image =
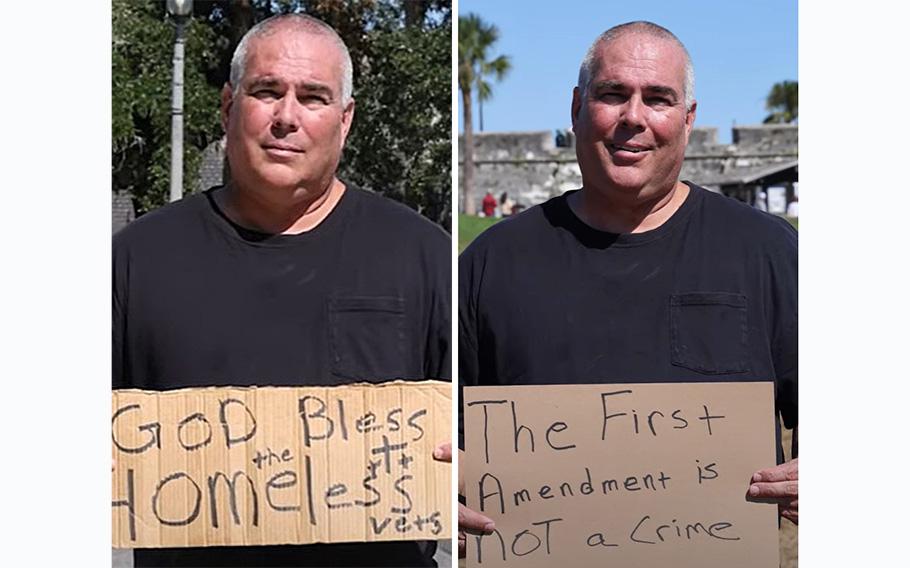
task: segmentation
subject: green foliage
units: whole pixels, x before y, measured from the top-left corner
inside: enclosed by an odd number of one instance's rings
[[[463,91],[469,92],[476,90],[479,101],[489,100],[492,96],[492,85],[486,78],[491,77],[497,81],[501,81],[511,69],[511,59],[503,54],[490,60],[490,52],[499,38],[499,30],[495,25],[485,22],[474,13],[459,18],[459,88]]]
[[[481,66],[489,59],[489,51],[499,38],[499,32],[497,27],[482,20],[478,15],[470,13],[465,16],[459,16],[458,61],[458,78],[459,88],[465,92],[472,92],[481,73]]]
[[[169,187],[170,153],[170,111],[174,26],[166,20],[163,4],[155,1],[113,0],[112,83],[112,160],[114,189],[130,190],[137,202],[140,213],[166,203]],[[202,149],[218,135],[218,88],[207,82],[206,71],[216,63],[214,34],[210,28],[194,19],[188,24],[186,33],[185,82],[185,154],[184,175],[187,182],[185,191],[192,191]]]
[[[498,39],[498,29],[493,25],[484,23],[480,18],[472,14],[465,19],[466,29],[465,41],[466,47],[464,52],[475,59],[468,64],[471,69],[469,74],[473,76],[473,84],[476,91],[479,111],[479,123],[480,131],[483,132],[483,103],[492,98],[492,83],[486,79],[491,78],[498,82],[502,81],[511,69],[511,59],[507,56],[501,55],[489,60],[487,52]]]
[[[408,205],[450,230],[451,224],[451,124],[450,73],[451,25],[447,23],[434,29],[409,28],[389,30],[374,30],[367,35],[365,48],[366,60],[355,88],[356,111],[352,132],[347,144],[341,170],[345,178],[363,187],[372,189]]]
[[[784,81],[779,83],[774,84],[766,99],[766,109],[771,113],[764,119],[763,123],[792,123],[798,119],[798,81]]]

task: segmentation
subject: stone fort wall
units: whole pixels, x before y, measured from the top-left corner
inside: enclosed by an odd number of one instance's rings
[[[581,175],[576,161],[573,135],[563,132],[564,145],[557,147],[555,132],[547,131],[475,133],[475,184],[474,199],[478,212],[483,195],[488,191],[498,198],[505,191],[518,204],[528,207],[572,189],[581,188]],[[695,127],[692,132],[680,178],[719,191],[743,177],[781,163],[790,162],[798,158],[798,125],[756,125],[734,127],[732,131],[733,144],[719,144],[715,127]],[[459,136],[459,188],[463,171],[463,139]],[[458,199],[464,199],[460,190]]]

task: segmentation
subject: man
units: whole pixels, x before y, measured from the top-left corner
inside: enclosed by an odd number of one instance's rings
[[[683,44],[668,30],[649,22],[634,22],[609,29],[593,43],[582,64],[570,107],[583,186],[486,230],[462,255],[459,262],[459,374],[462,385],[499,385],[560,383],[774,381],[777,409],[790,429],[797,423],[797,234],[785,221],[678,179],[696,112],[692,64]],[[780,499],[782,516],[797,522],[797,460],[756,473],[748,490],[753,497]],[[462,528],[490,531],[490,519],[463,508]]]
[[[245,35],[232,58],[230,82],[223,90],[221,107],[231,182],[152,212],[132,224],[114,238],[114,386],[157,390],[214,385],[335,385],[363,381],[450,379],[450,240],[442,230],[404,206],[344,184],[335,174],[354,113],[351,59],[343,42],[328,25],[305,15],[286,15],[263,21]],[[135,550],[136,566],[433,566],[434,542],[391,542],[387,543],[157,550]]]

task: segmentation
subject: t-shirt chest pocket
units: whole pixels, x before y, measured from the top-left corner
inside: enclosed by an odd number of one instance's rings
[[[749,371],[748,344],[747,301],[745,295],[724,292],[674,294],[670,296],[670,337],[671,363],[704,374],[717,374],[740,373]]]
[[[407,339],[405,301],[400,297],[343,297],[328,299],[330,357],[332,374],[342,378],[370,381],[379,381],[405,376],[407,372]]]

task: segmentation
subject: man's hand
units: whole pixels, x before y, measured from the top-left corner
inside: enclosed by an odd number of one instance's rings
[[[487,517],[470,509],[459,502],[458,517],[458,558],[465,558],[466,534],[491,534],[495,526],[494,522]],[[443,443],[436,448],[433,455],[436,460],[451,463],[452,457],[451,443]],[[459,462],[458,489],[459,495],[464,495],[464,483],[461,468],[462,458]]]
[[[748,494],[751,498],[760,499],[767,499],[778,503],[780,515],[798,525],[798,458],[774,467],[760,470],[753,475]]]

